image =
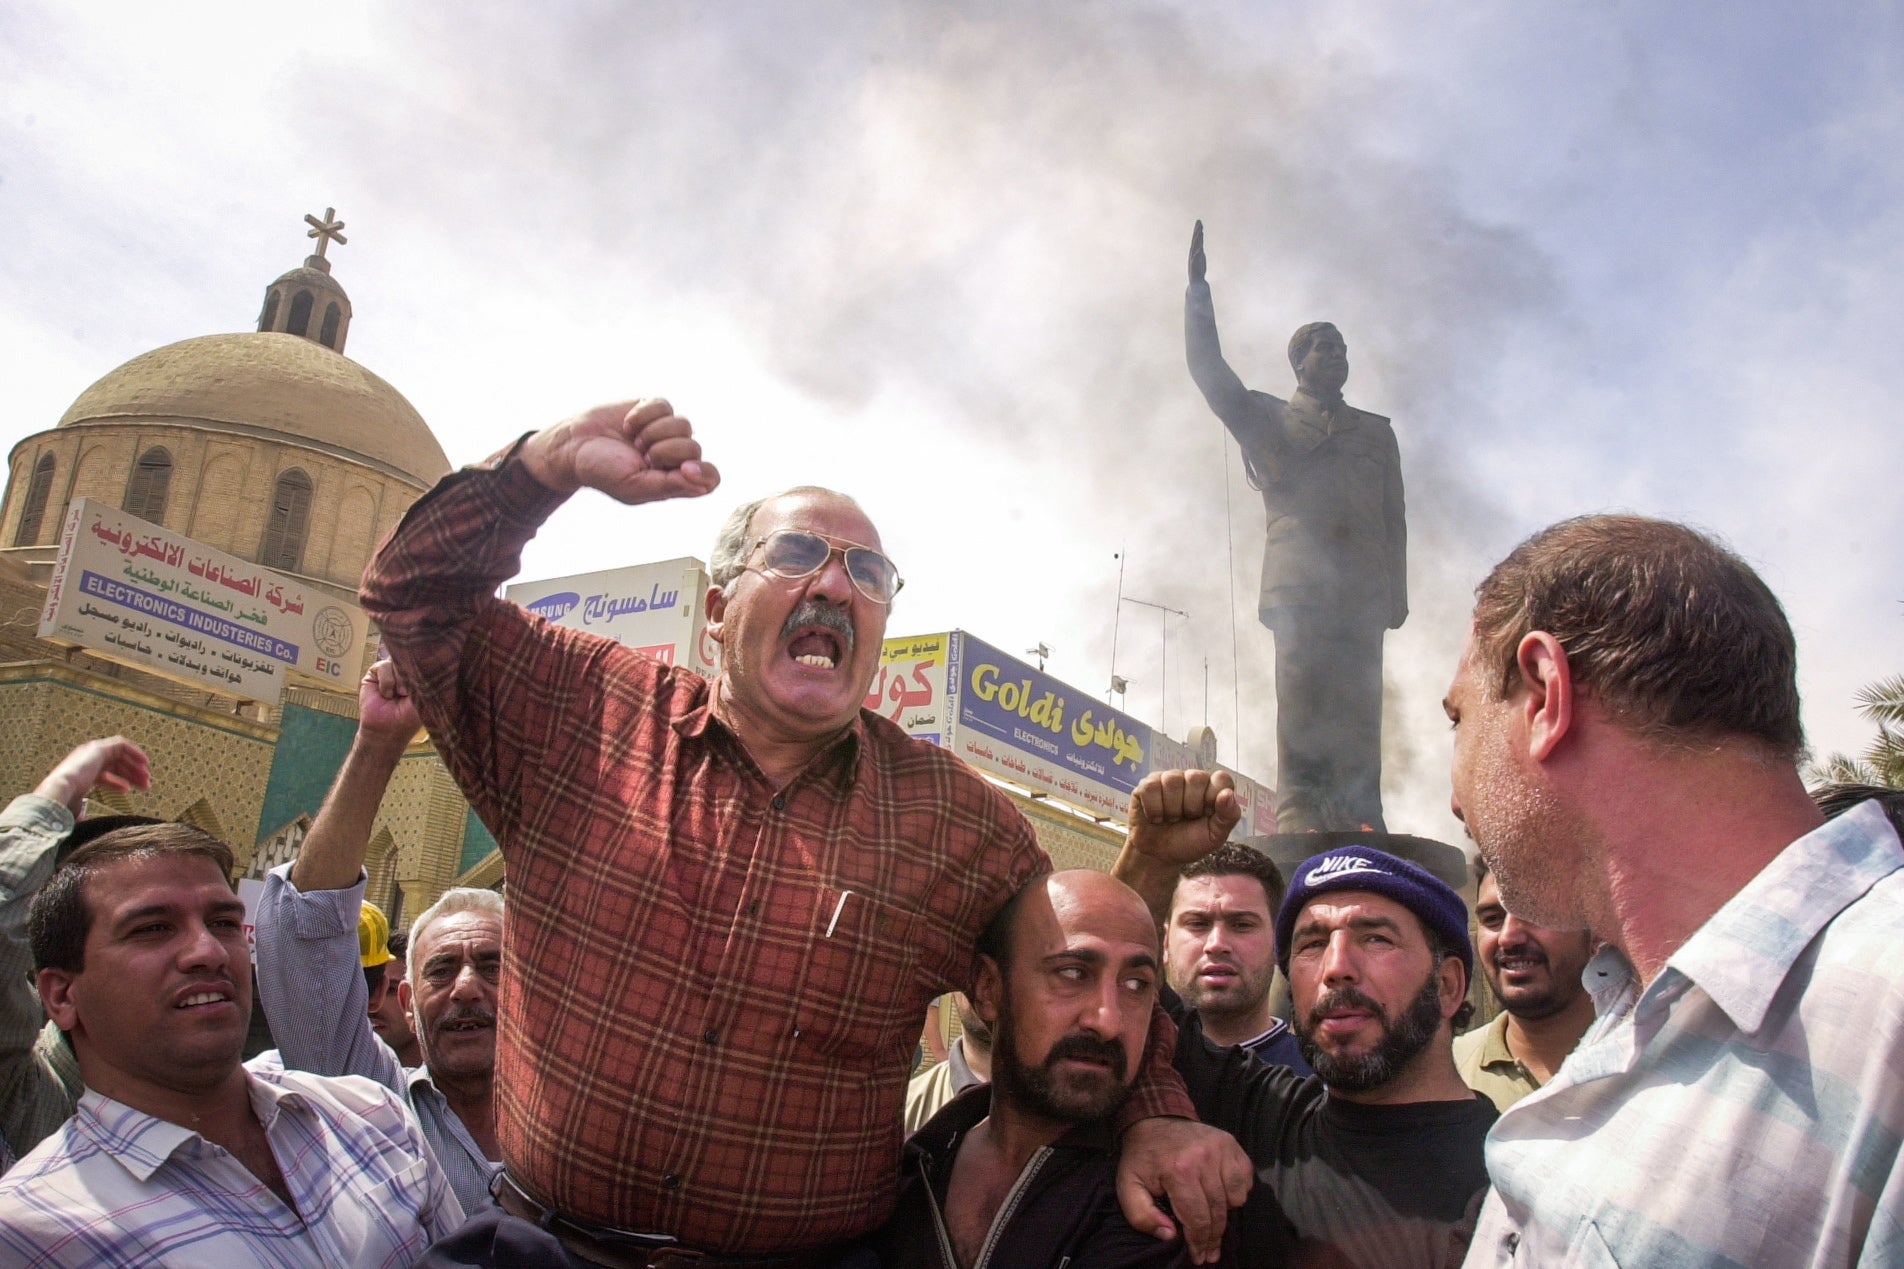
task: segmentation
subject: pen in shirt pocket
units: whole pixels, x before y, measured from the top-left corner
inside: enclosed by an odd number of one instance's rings
[[[836,904],[824,936],[829,939],[833,936],[848,897],[854,892],[847,890],[843,890]]]

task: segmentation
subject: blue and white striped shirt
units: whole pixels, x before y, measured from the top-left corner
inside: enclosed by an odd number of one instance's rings
[[[297,1071],[247,1072],[250,1100],[295,1204],[293,1209],[231,1154],[188,1128],[161,1120],[88,1089],[72,1117],[0,1180],[0,1264],[27,1269],[86,1269],[106,1265],[175,1266],[181,1269],[242,1265],[281,1269],[408,1266],[435,1240],[459,1226],[463,1213],[413,1119],[397,1095],[359,1076],[329,1079]]]
[[[1878,804],[1868,802],[1791,844],[1672,955],[1659,977],[1642,991],[1628,962],[1610,947],[1595,957],[1584,974],[1600,1018],[1550,1083],[1505,1111],[1487,1139],[1487,1164],[1494,1185],[1474,1237],[1466,1266],[1806,1267],[1904,1264],[1904,850]]]

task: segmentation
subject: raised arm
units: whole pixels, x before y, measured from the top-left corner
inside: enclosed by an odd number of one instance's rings
[[[1259,409],[1244,384],[1223,358],[1217,331],[1212,296],[1207,281],[1202,222],[1198,221],[1194,227],[1189,258],[1189,281],[1185,298],[1185,337],[1187,361],[1192,378],[1210,406],[1230,430],[1239,434],[1256,428]]]
[[[24,1154],[71,1113],[76,1096],[35,1053],[35,1043],[47,1019],[31,978],[32,958],[26,921],[32,898],[53,874],[59,847],[72,830],[85,799],[94,789],[150,788],[148,757],[133,742],[118,736],[86,742],[73,750],[28,794],[15,798],[0,816],[0,1133],[18,1154]]]
[[[1127,838],[1111,873],[1141,895],[1159,926],[1165,925],[1181,868],[1221,846],[1241,819],[1242,808],[1236,797],[1233,778],[1228,772],[1166,771],[1147,774],[1132,792]]]
[[[399,1060],[372,1028],[356,929],[366,881],[363,866],[377,812],[398,763],[420,724],[414,706],[386,660],[374,666],[361,683],[358,733],[295,862],[270,873],[257,913],[257,969],[260,994],[286,1067],[328,1076],[361,1075],[401,1094],[405,1076]]]
[[[529,752],[544,758],[567,740],[554,712],[537,706],[552,699],[580,701],[591,691],[593,660],[607,644],[546,625],[493,592],[519,569],[521,550],[547,516],[579,488],[592,486],[627,504],[704,494],[719,484],[717,469],[702,460],[690,426],[665,400],[604,405],[525,438],[483,466],[452,473],[410,509],[372,563],[363,582],[362,603],[378,623],[393,662],[459,785],[507,851],[522,808],[517,795]]]

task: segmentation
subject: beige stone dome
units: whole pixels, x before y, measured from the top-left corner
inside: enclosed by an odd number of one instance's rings
[[[451,470],[446,455],[420,415],[394,387],[345,356],[307,338],[275,331],[210,335],[181,341],[138,356],[105,375],[79,396],[58,422],[59,429],[87,424],[174,421],[201,422],[251,435],[268,435],[369,462],[426,487]]]

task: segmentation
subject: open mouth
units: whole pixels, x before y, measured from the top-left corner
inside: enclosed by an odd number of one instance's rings
[[[796,632],[788,645],[789,654],[797,663],[817,669],[828,670],[836,668],[843,659],[844,649],[840,636],[832,630],[818,627],[806,627]]]
[[[178,999],[173,1007],[179,1010],[196,1009],[233,1003],[232,992],[228,989],[207,988],[191,992]]]
[[[1543,970],[1548,966],[1545,957],[1516,955],[1511,957],[1507,956],[1497,957],[1496,964],[1498,971],[1505,975],[1523,976]]]
[[[439,1029],[442,1033],[465,1033],[494,1030],[494,1018],[457,1018],[444,1023]]]

